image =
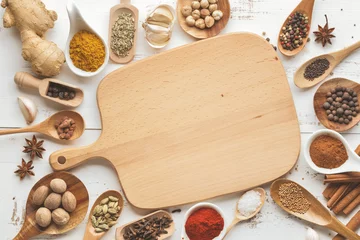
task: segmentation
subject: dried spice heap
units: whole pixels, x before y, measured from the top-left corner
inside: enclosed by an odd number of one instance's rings
[[[323,107],[326,112],[328,120],[331,121],[342,124],[349,124],[357,115],[360,111],[357,94],[354,90],[339,86],[326,93],[326,97],[327,97],[326,101],[323,105]]]
[[[313,32],[316,36],[315,42],[321,42],[323,47],[327,44],[327,43],[332,44],[331,39],[335,37],[336,36],[331,33],[336,29],[334,28],[330,28],[329,30],[328,21],[327,15],[325,15],[326,21],[326,23],[324,27],[320,27],[322,26],[318,25],[318,31]]]
[[[73,135],[75,131],[76,127],[76,123],[73,119],[66,116],[60,120],[56,121],[55,126],[54,126],[56,129],[60,139],[65,140],[70,140]]]
[[[333,137],[327,135],[323,135],[316,138],[312,143],[310,147],[310,155],[312,160],[318,167],[330,169],[337,168],[344,164],[348,158],[347,152],[345,147],[341,141]]]
[[[325,73],[325,71],[329,69],[330,65],[330,62],[325,58],[319,58],[321,59],[317,59],[308,65],[305,69],[304,74],[304,78],[311,81],[321,76]]]
[[[279,190],[279,195],[281,204],[286,208],[293,212],[297,213],[304,214],[310,209],[311,205],[311,203],[305,198],[301,188],[296,184],[294,183],[284,183],[280,185]]]
[[[280,42],[282,46],[284,49],[292,51],[297,48],[304,44],[304,43],[303,39],[307,37],[308,33],[310,27],[308,23],[309,23],[308,16],[304,13],[297,12],[289,16],[288,20],[286,24],[282,29],[282,33],[280,35]]]
[[[22,159],[22,164],[20,165],[18,165],[18,170],[14,171],[16,172],[13,172],[20,176],[21,181],[26,175],[32,176],[35,176],[34,172],[31,170],[35,167],[33,165],[32,167],[33,161],[30,161],[26,163],[24,159]]]
[[[135,29],[135,21],[131,13],[126,13],[124,12],[119,15],[112,28],[111,41],[111,48],[114,54],[115,54],[119,57],[125,57],[129,55],[129,52],[132,48],[134,43]]]
[[[170,224],[174,221],[164,214],[161,218],[157,217],[145,219],[143,219],[131,225],[126,227],[123,236],[125,240],[157,240],[162,234],[166,234],[169,233],[165,230],[170,227]]]
[[[42,146],[44,142],[44,140],[42,140],[38,142],[36,137],[34,134],[32,140],[26,139],[25,140],[27,144],[27,146],[24,146],[24,148],[23,152],[25,153],[29,153],[30,155],[31,160],[33,160],[37,155],[39,158],[43,158],[42,156],[42,152],[45,151],[46,151]]]

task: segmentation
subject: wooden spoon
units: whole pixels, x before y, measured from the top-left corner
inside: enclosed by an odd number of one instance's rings
[[[280,30],[278,37],[278,48],[283,55],[288,56],[294,56],[300,52],[301,51],[302,51],[306,44],[309,37],[310,32],[308,32],[307,38],[303,38],[303,43],[299,48],[292,50],[294,51],[287,50],[283,48],[280,42],[280,36],[282,33],[282,28],[285,27],[288,21],[289,16],[297,12],[304,13],[308,16],[308,21],[309,26],[311,26],[312,16],[314,4],[315,0],[302,0],[299,4],[291,13],[286,19],[283,24]]]
[[[336,78],[325,82],[319,88],[316,92],[314,96],[313,102],[314,108],[316,115],[319,120],[326,128],[331,129],[338,132],[343,132],[348,130],[355,126],[360,120],[360,114],[353,118],[353,120],[348,124],[342,124],[331,121],[328,120],[327,115],[322,105],[326,102],[327,96],[326,98],[326,93],[339,86],[352,89],[360,96],[360,85],[357,83],[347,79],[341,78]]]
[[[266,199],[266,193],[264,189],[262,188],[255,188],[254,191],[258,192],[261,196],[261,204],[254,212],[254,213],[247,217],[242,215],[241,214],[238,210],[238,202],[237,202],[235,210],[235,217],[231,224],[229,225],[223,238],[224,239],[233,227],[240,222],[243,221],[253,218],[256,214],[260,211],[264,204]],[[239,198],[241,199],[243,196],[243,195]]]
[[[134,57],[136,52],[137,33],[138,25],[138,17],[139,13],[138,9],[134,6],[130,4],[131,0],[120,0],[120,4],[113,6],[110,11],[110,15],[109,32],[108,43],[110,50],[110,59],[116,63],[118,63],[122,64],[127,63],[133,60]],[[124,13],[123,12],[132,14],[133,18],[134,18],[135,28],[135,33],[133,45],[130,51],[129,52],[128,56],[124,57],[120,57],[118,56],[112,51],[111,46],[112,32],[112,28],[119,15],[119,14]]]
[[[49,235],[53,235],[62,234],[69,231],[73,229],[81,223],[85,217],[88,209],[89,201],[89,197],[88,192],[85,186],[78,178],[71,174],[67,172],[55,172],[46,176],[41,179],[34,185],[29,194],[26,205],[26,214],[24,223],[20,231],[14,239],[15,240],[26,240],[35,236],[48,234]],[[53,221],[47,228],[43,228],[36,224],[35,220],[35,216],[36,212],[39,207],[32,204],[33,195],[37,188],[44,185],[49,186],[52,179],[59,178],[64,180],[67,184],[67,190],[74,194],[77,200],[77,204],[76,208],[70,215],[70,221],[64,226],[57,226]]]
[[[65,106],[70,107],[76,107],[80,105],[82,103],[84,95],[83,91],[79,88],[73,85],[54,79],[49,79],[49,78],[41,80],[34,77],[30,74],[25,72],[17,72],[14,78],[15,83],[20,87],[36,89],[38,89],[40,96],[47,99]],[[47,96],[47,91],[48,93],[49,86],[52,82],[53,83],[61,85],[66,87],[70,89],[68,90],[74,91],[76,95],[74,99],[70,100],[62,100],[59,98],[55,98]]]
[[[119,205],[121,208],[119,215],[122,211],[124,206],[124,200],[121,194],[117,191],[113,190],[109,190],[100,195],[95,202],[90,212],[88,222],[86,227],[85,234],[83,239],[86,240],[97,240],[102,238],[108,231],[106,232],[97,233],[94,228],[92,224],[91,217],[94,210],[97,205],[99,205],[102,200],[110,196],[113,196],[119,199]]]
[[[360,48],[360,41],[342,50],[335,52],[318,56],[311,59],[306,62],[298,69],[294,75],[294,82],[296,86],[303,89],[312,87],[325,79],[334,69],[340,62],[348,56],[354,51]],[[323,59],[325,58],[330,62],[330,66],[329,69],[327,69],[323,75],[310,81],[310,80],[305,79],[304,74],[306,67],[313,62],[318,59]]]
[[[271,187],[270,192],[271,196],[276,203],[284,210],[289,213],[299,218],[309,222],[332,230],[340,234],[348,239],[356,240],[360,240],[360,236],[355,233],[349,229],[337,219],[333,216],[330,213],[314,196],[301,186],[296,183],[286,179],[279,179],[274,181]],[[310,209],[304,214],[296,213],[291,211],[283,206],[280,200],[279,193],[279,189],[282,183],[292,183],[296,184],[301,188],[305,198],[311,203]]]
[[[191,27],[186,24],[186,18],[182,15],[181,10],[184,6],[188,5],[191,6],[192,0],[181,0],[177,1],[177,15],[178,21],[182,29],[188,34],[195,38],[199,39],[203,39],[212,37],[218,35],[226,26],[229,20],[230,16],[230,4],[229,0],[220,0],[217,2],[218,8],[219,11],[220,9],[223,13],[223,17],[218,21],[215,21],[215,24],[210,28],[200,29],[196,27]]]
[[[166,211],[161,210],[150,214],[142,218],[135,221],[129,223],[118,228],[117,227],[116,233],[116,237],[114,237],[118,240],[124,240],[124,238],[123,236],[125,232],[125,228],[143,219],[148,218],[161,217],[165,215],[172,219],[172,217],[170,213]],[[164,229],[169,233],[160,235],[160,236],[156,239],[161,240],[165,239],[171,236],[175,231],[175,224],[173,221],[168,229]]]
[[[60,138],[54,125],[55,125],[56,121],[60,120],[64,117],[66,116],[73,119],[76,123],[76,127],[75,131],[73,135],[69,140],[74,140],[80,137],[83,133],[85,129],[85,124],[83,119],[81,115],[78,113],[74,111],[61,111],[54,114],[50,117],[44,121],[36,125],[24,128],[16,129],[0,130],[0,135],[12,134],[30,132],[38,132],[58,140],[60,140]]]

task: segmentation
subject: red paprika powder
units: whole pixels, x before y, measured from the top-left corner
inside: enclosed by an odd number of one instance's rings
[[[220,214],[215,210],[211,208],[200,208],[191,214],[188,218],[186,222],[185,227],[186,233],[190,240],[212,240],[216,237],[219,236],[224,227],[224,220]]]

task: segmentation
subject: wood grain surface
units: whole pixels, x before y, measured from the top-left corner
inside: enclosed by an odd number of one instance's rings
[[[292,168],[298,157],[300,146],[299,127],[292,98],[283,68],[272,47],[266,40],[253,34],[227,34],[226,35],[178,48],[133,64],[109,74],[100,84],[98,90],[98,103],[102,118],[103,131],[98,141],[89,146],[78,149],[61,150],[51,155],[50,162],[55,170],[69,169],[88,159],[95,157],[102,157],[111,161],[117,171],[126,196],[131,203],[138,208],[153,209],[188,203],[243,190],[268,182],[284,174]],[[59,158],[67,160],[64,164],[58,163]],[[186,61],[196,57],[199,61]]]

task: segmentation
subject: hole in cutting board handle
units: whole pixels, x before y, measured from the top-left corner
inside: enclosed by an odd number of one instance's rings
[[[58,159],[58,163],[61,164],[65,164],[66,162],[66,158],[63,156],[59,156]]]

